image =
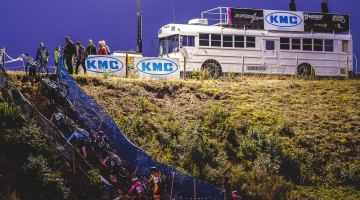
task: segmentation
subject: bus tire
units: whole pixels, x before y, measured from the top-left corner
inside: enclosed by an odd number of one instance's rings
[[[315,75],[315,72],[313,66],[311,64],[307,63],[303,63],[299,65],[297,69],[297,74],[301,77],[307,78],[312,77],[316,76]]]
[[[205,62],[203,65],[202,69],[207,71],[210,77],[213,78],[219,78],[222,74],[222,70],[220,64],[215,61],[213,62]]]

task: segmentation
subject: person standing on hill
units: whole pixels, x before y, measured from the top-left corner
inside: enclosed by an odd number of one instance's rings
[[[102,42],[103,44],[106,49],[108,55],[110,55],[111,54],[110,49],[108,45],[106,45],[106,41],[104,40],[102,40]]]
[[[64,55],[69,74],[73,75],[73,62],[76,51],[76,48],[74,43],[70,40],[69,36],[66,36],[65,39],[66,47],[65,45],[64,51]]]
[[[76,61],[76,66],[75,73],[78,74],[80,64],[82,66],[84,73],[85,74],[86,74],[85,59],[85,49],[79,40],[78,42],[77,40],[76,47],[77,45]]]
[[[60,56],[61,58],[61,46],[58,46],[55,50],[53,54],[54,58],[53,56],[55,67],[58,67],[59,65],[59,63],[61,59]]]
[[[48,51],[44,45],[43,41],[42,43],[41,41],[39,49],[37,51],[36,58],[35,60],[40,62],[40,66],[44,66],[48,63],[49,55]]]
[[[295,0],[290,0],[290,4],[289,5],[290,11],[297,11],[296,7]]]
[[[323,2],[321,4],[322,13],[329,13],[328,4],[328,0],[323,0]]]
[[[94,45],[92,40],[90,39],[89,38],[87,49],[86,47],[85,58],[88,58],[89,55],[97,55],[97,53],[96,46]]]
[[[107,55],[107,51],[102,41],[99,41],[98,44],[98,55]]]

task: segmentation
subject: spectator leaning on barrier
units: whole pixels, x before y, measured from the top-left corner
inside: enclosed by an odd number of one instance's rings
[[[55,67],[58,67],[59,65],[61,54],[61,46],[58,46],[55,50],[53,54],[54,58],[53,56]]]
[[[90,55],[97,55],[97,53],[96,46],[94,45],[92,40],[90,39],[89,38],[87,49],[86,47],[85,58],[86,58]]]
[[[322,13],[329,13],[328,4],[328,0],[323,0],[323,2],[321,4]]]
[[[76,44],[77,48],[76,59],[76,66],[75,73],[78,74],[78,72],[80,64],[81,64],[81,65],[83,69],[84,73],[86,73],[85,62],[85,49],[79,40]]]
[[[102,41],[99,41],[98,44],[98,55],[107,55],[107,52],[105,47]]]
[[[69,36],[66,36],[65,39],[66,47],[65,45],[64,51],[64,55],[69,74],[73,74],[73,62],[74,56],[76,52],[76,48],[74,44],[70,39]]]
[[[289,5],[290,11],[296,11],[297,10],[296,7],[295,0],[290,0],[290,4]]]

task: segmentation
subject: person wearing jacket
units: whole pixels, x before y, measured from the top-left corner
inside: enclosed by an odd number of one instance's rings
[[[297,11],[296,7],[295,0],[290,0],[290,4],[289,5],[290,11]]]
[[[66,63],[68,70],[69,74],[73,75],[73,62],[76,51],[76,48],[74,43],[70,40],[69,36],[66,36],[65,39],[65,43],[66,45],[64,49],[64,57],[66,61]]]
[[[99,41],[98,44],[98,55],[107,55],[107,51],[105,46],[104,45],[102,41]]]
[[[39,59],[40,66],[44,66],[48,63],[49,55],[48,51],[44,45],[43,41],[42,43],[41,41],[39,49],[37,50],[36,59],[34,60],[38,61]]]
[[[80,152],[80,148],[82,151],[83,155],[86,160],[87,156],[87,147],[89,143],[90,137],[90,135],[86,130],[78,128],[76,129],[75,129],[71,136],[67,139],[67,142],[70,143],[75,137],[76,141],[75,146],[77,151]]]
[[[322,13],[329,13],[328,4],[328,0],[323,0],[323,2],[321,4]]]
[[[58,67],[59,65],[60,60],[61,62],[61,46],[58,46],[55,50],[53,54],[54,58],[53,56],[55,67]]]
[[[78,74],[78,72],[80,64],[81,64],[82,67],[85,75],[86,71],[85,62],[85,49],[79,40],[76,44],[77,48],[75,49],[77,49],[76,58],[76,66],[75,73]]]
[[[88,44],[87,48],[86,46],[85,58],[88,58],[89,55],[97,55],[97,53],[96,46],[94,45],[92,40],[90,39],[89,38]]]

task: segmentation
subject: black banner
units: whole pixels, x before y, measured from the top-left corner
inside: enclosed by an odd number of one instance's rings
[[[339,33],[349,32],[350,28],[350,19],[349,15],[333,14],[313,13],[309,13],[305,12],[304,15],[305,31],[321,32],[332,33],[332,32]]]
[[[264,29],[264,21],[263,10],[242,9],[240,9],[232,8],[231,7],[229,17],[230,15],[229,24],[237,28],[241,28],[252,29]]]

